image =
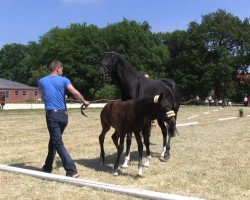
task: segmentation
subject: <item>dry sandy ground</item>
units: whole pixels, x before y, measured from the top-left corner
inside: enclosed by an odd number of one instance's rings
[[[119,177],[112,176],[113,163],[116,157],[116,150],[110,137],[113,130],[108,133],[105,142],[107,166],[103,167],[100,165],[98,136],[101,129],[99,118],[100,109],[89,109],[85,111],[89,118],[84,118],[77,109],[69,109],[69,123],[65,131],[63,139],[66,147],[69,151],[79,171],[81,178],[126,186],[182,195],[198,197],[206,199],[234,199],[245,200],[250,199],[250,115],[250,108],[244,108],[245,117],[222,121],[217,120],[222,118],[238,116],[239,107],[228,107],[223,109],[219,107],[189,106],[181,106],[178,116],[178,123],[200,122],[197,125],[178,127],[179,134],[171,141],[171,158],[166,162],[160,162],[159,157],[162,147],[162,137],[159,127],[152,129],[151,143],[152,156],[150,168],[144,168],[144,178],[137,178],[137,149],[135,139],[132,144],[132,160],[128,169],[121,169]],[[30,169],[39,170],[42,166],[47,153],[48,134],[45,122],[44,110],[20,110],[18,111],[0,111],[0,118],[0,163]],[[0,172],[0,199],[96,199],[133,199],[133,197],[104,191],[43,180],[26,176],[3,172]],[[62,175],[66,174],[57,155],[55,162],[53,173]]]

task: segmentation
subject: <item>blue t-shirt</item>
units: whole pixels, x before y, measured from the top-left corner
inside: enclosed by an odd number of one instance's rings
[[[39,80],[38,85],[39,88],[42,92],[43,98],[45,105],[45,110],[60,109],[66,109],[65,96],[65,91],[67,86],[71,85],[71,83],[69,79],[65,77],[58,75],[53,76],[49,75],[49,76],[44,77]]]

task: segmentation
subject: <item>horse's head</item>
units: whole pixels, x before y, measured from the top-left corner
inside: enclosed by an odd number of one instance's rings
[[[108,52],[104,52],[104,57],[102,61],[102,65],[100,67],[98,72],[99,76],[100,76],[104,79],[106,79],[111,76],[111,73],[115,68],[117,61],[117,56],[118,56],[116,52],[114,51],[106,51]]]
[[[176,124],[176,116],[175,112],[171,109],[171,105],[167,99],[165,95],[165,94],[161,93],[163,94],[157,95],[154,98],[154,102],[158,104],[159,112],[158,114],[159,118],[173,126],[177,125]]]

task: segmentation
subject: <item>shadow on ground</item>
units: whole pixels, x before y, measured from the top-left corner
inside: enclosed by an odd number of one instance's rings
[[[42,171],[40,170],[42,169],[34,166],[29,165],[33,162],[29,162],[27,163],[20,163],[10,164],[9,166],[21,168],[26,169],[38,171]]]
[[[74,162],[87,168],[92,169],[96,171],[107,173],[113,173],[113,167],[116,160],[117,154],[118,153],[113,153],[113,154],[105,156],[105,164],[102,164],[102,161],[100,157],[93,158],[87,159],[80,159],[74,160]],[[8,165],[11,166],[26,169],[38,171],[41,171],[41,168],[33,166],[32,167],[32,162],[22,163],[24,162],[20,163],[16,163]],[[134,151],[130,153],[130,165],[137,165],[138,163],[138,152]],[[60,157],[56,157],[54,163],[54,169],[58,169],[63,166],[62,165]],[[123,171],[118,169],[118,173],[121,175],[134,176]],[[151,155],[153,157],[158,157],[159,159],[160,154],[158,153],[152,152]],[[120,165],[123,164],[124,160],[125,154],[123,153],[120,160]],[[144,153],[144,159],[145,157],[145,151]]]
[[[100,157],[93,158],[87,159],[81,159],[75,160],[73,161],[83,166],[94,170],[97,171],[109,173],[113,173],[113,167],[116,160],[117,155],[118,154],[114,153],[113,154],[105,156],[105,164],[102,164],[102,161]],[[137,165],[138,163],[138,152],[136,151],[134,151],[130,153],[130,165]],[[125,155],[123,153],[120,160],[120,165],[123,164]],[[161,154],[157,153],[152,152],[151,155],[153,157],[159,157],[160,155]],[[120,170],[119,169],[119,174],[124,175],[128,175],[128,174]],[[143,153],[145,154],[145,152]],[[145,155],[144,156],[145,159]]]

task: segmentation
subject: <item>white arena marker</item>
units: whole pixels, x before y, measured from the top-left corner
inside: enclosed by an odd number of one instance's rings
[[[216,112],[219,110],[217,109],[213,110]]]
[[[209,114],[209,110],[208,112],[205,112],[203,113],[204,115]]]
[[[191,122],[189,123],[184,123],[175,125],[178,127],[183,126],[195,125],[199,123],[200,122]]]
[[[247,117],[250,117],[250,115],[247,115]]]
[[[200,116],[198,115],[193,115],[195,116],[191,116],[186,119],[189,119],[194,118]]]
[[[234,119],[239,118],[237,117],[226,117],[228,118],[223,118],[217,119],[220,121],[222,121]]]
[[[202,200],[199,198],[182,196],[180,195],[170,194],[152,191],[134,188],[132,188],[116,185],[104,183],[77,178],[73,178],[60,175],[51,174],[37,171],[25,169],[3,165],[0,164],[0,171],[12,172],[31,176],[38,178],[49,180],[66,183],[73,184],[79,186],[85,186],[93,188],[102,189],[106,191],[110,191],[128,195],[151,199],[166,200]]]

